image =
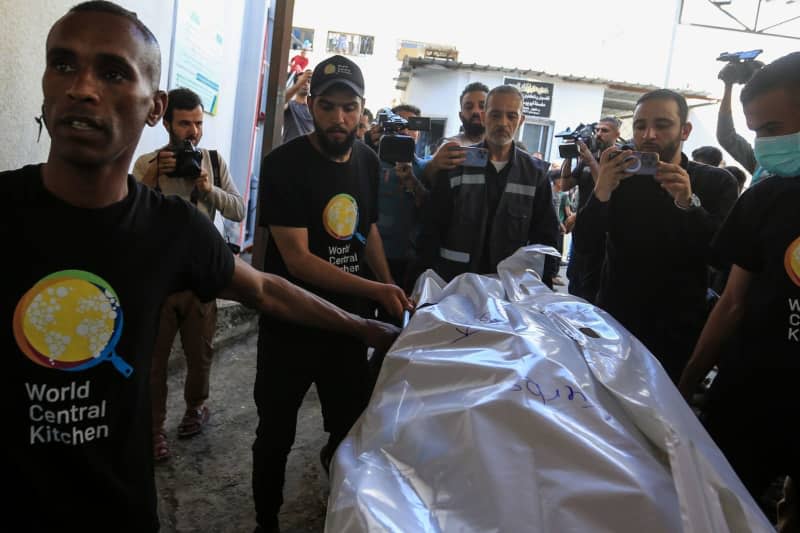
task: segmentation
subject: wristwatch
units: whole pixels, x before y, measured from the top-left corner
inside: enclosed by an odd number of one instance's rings
[[[699,198],[696,194],[692,193],[689,199],[689,205],[685,207],[680,205],[677,201],[677,198],[674,202],[676,207],[680,209],[685,210],[692,208],[698,208],[702,206],[701,202]]]

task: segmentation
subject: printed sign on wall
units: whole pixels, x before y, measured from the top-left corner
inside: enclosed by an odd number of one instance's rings
[[[550,83],[539,82],[530,80],[504,77],[504,84],[515,86],[519,89],[523,96],[523,114],[527,117],[535,117],[548,118],[551,113],[553,90],[554,85]]]
[[[176,12],[174,50],[172,55],[173,61],[169,88],[185,87],[191,89],[199,95],[203,103],[204,110],[212,115],[216,115],[219,96],[223,54],[223,19],[222,4],[213,0],[178,0]]]

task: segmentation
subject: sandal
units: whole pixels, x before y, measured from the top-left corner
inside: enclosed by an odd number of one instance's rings
[[[166,434],[162,429],[153,436],[153,457],[155,462],[160,462],[170,458],[170,452]]]
[[[197,409],[191,409],[187,410],[178,428],[178,432],[177,433],[179,438],[189,438],[202,432],[203,428],[208,421],[210,416],[209,410],[205,405]]]

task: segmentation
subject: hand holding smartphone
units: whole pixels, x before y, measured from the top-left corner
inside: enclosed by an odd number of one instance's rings
[[[471,167],[484,167],[487,165],[489,157],[488,150],[484,148],[476,147],[453,147],[463,151],[465,156],[464,166]]]

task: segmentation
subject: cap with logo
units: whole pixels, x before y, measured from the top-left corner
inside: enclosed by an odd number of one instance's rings
[[[355,92],[357,96],[363,97],[364,89],[364,80],[360,68],[352,61],[340,55],[335,55],[319,63],[315,68],[313,72],[310,84],[310,90],[311,96],[318,96],[324,93],[331,87],[337,84],[343,85],[349,88]]]

